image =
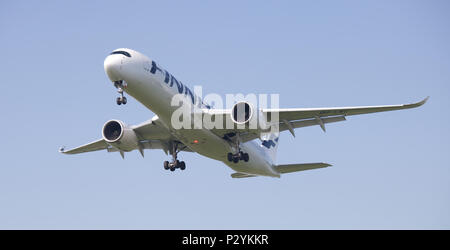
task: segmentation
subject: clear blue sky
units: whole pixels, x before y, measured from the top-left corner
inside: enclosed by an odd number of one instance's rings
[[[0,30],[2,93],[0,100],[2,109],[0,155],[0,229],[6,229],[349,229],[450,229],[450,97],[450,2],[444,1],[110,1],[1,1],[0,6]],[[281,108],[397,104],[417,101],[429,95],[430,101],[419,109],[349,117],[347,121],[329,125],[325,134],[317,127],[298,129],[296,139],[288,133],[282,134],[277,163],[326,162],[333,164],[331,168],[291,174],[278,179],[267,178],[231,179],[232,170],[221,163],[190,153],[183,153],[179,156],[187,162],[187,170],[172,173],[163,169],[162,162],[169,158],[161,151],[147,151],[144,159],[136,152],[129,153],[123,161],[118,153],[97,152],[73,156],[62,155],[57,152],[60,145],[73,147],[101,138],[101,125],[110,118],[118,118],[132,125],[153,117],[153,113],[131,98],[126,106],[115,105],[116,92],[103,71],[103,60],[111,50],[126,46],[150,56],[189,86],[203,85],[205,93],[279,93]]]

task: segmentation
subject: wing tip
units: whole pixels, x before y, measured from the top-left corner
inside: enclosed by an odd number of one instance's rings
[[[319,165],[320,163],[323,167],[324,168],[333,166],[334,165],[324,162],[320,162]]]
[[[422,100],[418,102],[408,104],[404,104],[403,107],[403,108],[407,108],[406,109],[419,107],[425,104],[428,100],[430,96],[428,96]]]
[[[418,102],[413,104],[416,108],[417,107],[421,106],[427,102],[430,96],[428,96],[422,100]]]

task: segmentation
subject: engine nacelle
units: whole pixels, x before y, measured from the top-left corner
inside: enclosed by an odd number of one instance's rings
[[[134,131],[126,125],[121,121],[117,120],[109,120],[104,124],[102,131],[103,139],[110,145],[122,151],[131,151],[138,148],[139,144],[139,141]]]
[[[271,131],[270,123],[267,121],[267,117],[264,114],[261,109],[257,109],[253,107],[253,105],[247,102],[237,102],[232,108],[230,117],[232,121],[240,127],[251,130],[256,130],[259,132],[266,132]],[[276,121],[275,124],[279,124]]]
[[[248,124],[252,118],[254,112],[253,108],[251,104],[246,102],[239,102],[235,104],[234,105],[231,110],[231,119],[234,123],[239,125]]]

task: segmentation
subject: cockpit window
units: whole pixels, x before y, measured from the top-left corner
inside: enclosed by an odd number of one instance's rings
[[[124,51],[112,51],[114,52],[110,53],[110,55],[116,54],[120,54],[124,55],[128,57],[132,57],[131,56],[128,52]]]

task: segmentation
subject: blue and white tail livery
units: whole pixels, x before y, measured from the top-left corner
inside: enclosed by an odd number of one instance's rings
[[[147,121],[137,125],[127,125],[122,121],[115,119],[107,121],[101,129],[102,138],[90,143],[68,150],[61,147],[60,151],[65,154],[75,154],[100,150],[105,150],[109,152],[118,152],[124,158],[126,152],[137,150],[143,156],[146,149],[159,149],[169,155],[171,159],[163,163],[164,169],[172,171],[186,169],[186,162],[178,160],[178,154],[182,152],[194,152],[221,162],[235,171],[230,175],[234,178],[261,176],[279,177],[283,174],[312,169],[328,167],[328,163],[276,164],[276,157],[279,141],[279,134],[287,130],[294,136],[294,129],[309,126],[318,126],[325,131],[325,126],[329,123],[345,121],[347,116],[414,108],[423,105],[428,98],[416,103],[396,105],[351,107],[270,109],[253,110],[252,106],[242,102],[234,105],[231,109],[213,109],[209,106],[204,104],[192,90],[149,57],[130,49],[122,48],[113,51],[104,61],[104,69],[113,86],[117,89],[119,96],[115,101],[119,106],[127,103],[126,95],[130,96],[155,113],[154,117]],[[245,128],[213,128],[203,127],[194,129],[178,128],[174,125],[172,118],[177,111],[177,107],[171,104],[174,96],[181,96],[185,101],[197,105],[196,113],[213,120],[222,119],[225,123],[246,124],[253,113],[259,113],[263,116],[277,116],[278,133],[271,133],[265,134],[257,128],[253,129]],[[241,105],[244,111],[243,116],[235,115]]]
[[[261,136],[261,146],[264,150],[269,159],[271,164],[275,164],[276,162],[276,156],[279,142],[279,138],[280,134],[278,133],[270,133],[264,134],[264,132]]]

